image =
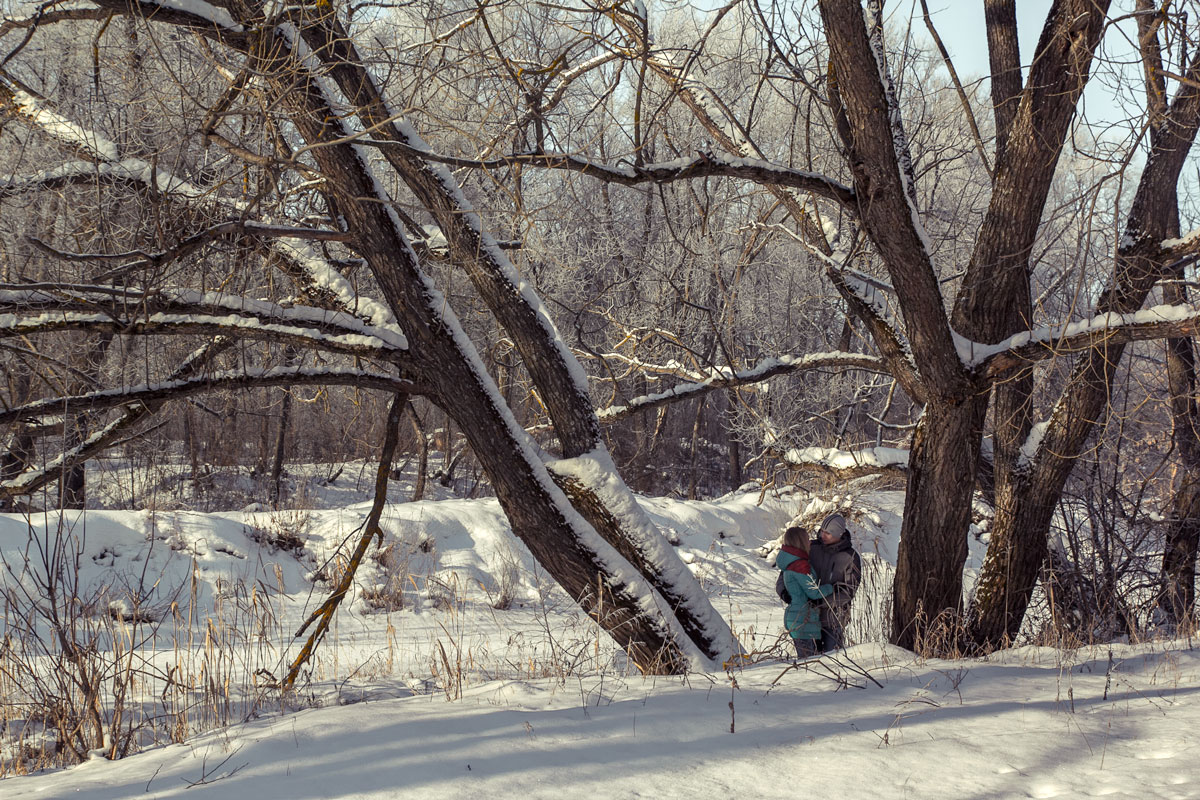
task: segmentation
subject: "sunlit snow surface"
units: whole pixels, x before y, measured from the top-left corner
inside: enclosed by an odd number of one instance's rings
[[[876,643],[859,644],[842,655],[794,667],[773,646],[783,623],[767,555],[773,537],[795,516],[809,526],[846,499],[735,495],[706,503],[642,497],[643,510],[656,522],[755,656],[748,666],[678,678],[644,678],[624,668],[618,654],[531,563],[492,499],[402,503],[399,492],[385,514],[386,545],[408,553],[409,593],[404,610],[369,614],[361,590],[382,579],[383,565],[372,559],[329,640],[303,699],[318,706],[285,711],[268,701],[248,722],[113,762],[97,758],[74,768],[3,780],[3,798],[284,798],[487,797],[796,797],[798,779],[820,798],[897,797],[1195,797],[1198,764],[1200,657],[1186,641],[1070,651],[1026,647],[979,660],[931,661]],[[209,613],[234,580],[261,581],[274,587],[281,643],[321,597],[310,580],[327,554],[366,517],[366,504],[348,504],[302,512],[91,511],[67,515],[67,526],[83,536],[82,578],[95,585],[146,567],[164,588],[197,575],[199,613]],[[850,527],[864,555],[869,580],[856,608],[855,631],[861,640],[879,623],[896,546],[902,496],[880,493],[854,498]],[[0,517],[0,550],[10,564],[23,553],[30,529],[57,528],[57,515]],[[259,531],[288,525],[302,530],[306,549],[299,555],[261,545]],[[464,666],[454,702],[430,665],[439,645]],[[348,501],[364,482],[345,472],[314,504]],[[506,573],[517,584],[511,608],[491,607]],[[569,660],[586,666],[565,677],[552,671]],[[971,563],[977,565],[982,546],[972,542]],[[437,592],[453,588],[450,604]]]

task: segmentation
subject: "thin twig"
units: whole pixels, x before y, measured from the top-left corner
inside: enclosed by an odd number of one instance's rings
[[[356,572],[372,540],[378,536],[379,542],[383,542],[383,534],[379,522],[387,497],[388,478],[397,444],[399,423],[408,399],[407,394],[395,394],[390,405],[375,483],[375,492],[372,507],[363,525],[359,541],[337,586],[326,601],[307,619],[296,633],[297,638],[315,622],[316,626],[292,664],[282,684],[282,691],[286,692],[292,688],[301,669],[309,660],[328,629],[334,613],[351,587]]]

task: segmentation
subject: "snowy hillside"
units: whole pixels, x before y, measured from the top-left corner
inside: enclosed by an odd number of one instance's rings
[[[821,797],[1187,796],[1200,773],[1194,765],[1200,658],[1182,641],[1069,652],[1025,647],[984,660],[930,661],[878,644],[903,504],[899,494],[818,498],[747,493],[704,503],[642,497],[643,506],[706,588],[750,653],[745,665],[679,679],[643,678],[531,560],[492,499],[392,502],[383,517],[387,540],[370,556],[297,698],[282,708],[272,686],[297,649],[291,635],[322,599],[341,564],[338,546],[355,538],[368,504],[274,512],[98,511],[0,516],[0,552],[9,599],[0,686],[4,693],[3,736],[4,797],[223,797],[292,798],[518,796],[794,796],[795,773],[810,776]],[[864,590],[856,602],[850,651],[793,668],[781,643],[782,610],[773,593],[772,547],[781,528],[794,518],[810,526],[832,508],[848,510],[854,539],[864,555]],[[119,687],[122,668],[137,676],[106,703],[124,714],[106,736],[126,736],[131,756],[112,763],[101,756],[111,737],[78,767],[19,775],[49,760],[59,734],[26,703],[55,690],[53,636],[39,653],[31,639],[51,633],[54,587],[87,600],[59,602],[59,621],[112,668],[99,679]],[[327,503],[336,504],[351,490],[332,486]]]

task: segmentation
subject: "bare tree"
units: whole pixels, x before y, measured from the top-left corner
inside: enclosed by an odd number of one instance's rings
[[[199,292],[156,284],[150,291],[103,283],[10,286],[6,299],[17,320],[7,332],[28,335],[65,330],[114,330],[123,335],[201,334],[260,340],[374,361],[378,370],[288,367],[190,379],[186,376],[51,401],[96,410],[118,406],[132,408],[105,428],[108,432],[158,401],[197,390],[201,381],[240,381],[260,385],[355,378],[403,394],[425,394],[447,412],[464,432],[518,535],[552,576],[597,619],[643,670],[674,672],[691,663],[721,661],[737,644],[691,574],[638,507],[608,458],[582,372],[533,293],[519,277],[445,168],[421,157],[427,147],[401,114],[390,107],[343,22],[344,8],[309,11],[201,3],[186,10],[162,4],[101,3],[107,13],[147,19],[150,33],[174,28],[199,34],[209,52],[195,55],[214,78],[224,75],[225,89],[209,93],[200,133],[263,175],[261,193],[307,191],[331,229],[290,226],[253,218],[262,202],[216,202],[217,210],[232,219],[210,225],[159,253],[125,253],[119,259],[49,247],[53,257],[81,263],[118,264],[108,271],[127,275],[177,262],[229,235],[259,240],[314,305],[265,303],[226,292]],[[471,278],[479,294],[515,343],[549,411],[565,458],[551,458],[518,426],[414,245],[427,250],[427,233],[384,188],[383,172],[441,229],[451,261]],[[89,161],[13,180],[13,192],[117,180],[205,200],[212,194],[142,160],[124,158],[114,143],[66,121],[43,99],[11,77],[6,79],[6,106],[23,120],[88,152]],[[383,302],[368,302],[324,259],[307,249],[275,243],[279,236],[340,241],[367,267]],[[8,25],[37,33],[51,24],[84,25],[96,15],[91,10],[12,21]],[[234,119],[251,111],[267,114],[258,141],[239,140]],[[59,457],[60,464],[74,463],[112,442],[98,434]],[[47,467],[10,480],[10,491],[26,490],[55,471]],[[10,411],[14,421],[43,415],[45,406],[34,403]],[[381,162],[360,144],[368,140],[384,156]]]
[[[826,171],[801,170],[770,157],[754,130],[757,90],[735,98],[719,90],[698,69],[713,30],[737,3],[719,9],[691,48],[660,47],[639,4],[619,4],[597,11],[623,35],[636,113],[651,97],[646,75],[659,77],[728,154],[702,149],[697,156],[658,164],[645,159],[646,115],[633,114],[631,140],[641,143],[623,164],[589,153],[549,151],[543,138],[524,152],[486,158],[437,157],[459,167],[535,166],[579,172],[602,182],[634,186],[727,177],[757,183],[770,191],[792,218],[798,239],[825,268],[826,277],[869,336],[884,368],[922,410],[903,468],[909,482],[894,599],[893,641],[908,646],[969,643],[982,649],[1000,645],[1016,636],[1047,553],[1047,529],[1067,480],[1104,414],[1127,342],[1145,338],[1192,336],[1197,309],[1179,301],[1168,310],[1139,311],[1155,286],[1192,259],[1194,238],[1173,239],[1177,185],[1200,119],[1200,52],[1183,51],[1169,69],[1158,66],[1157,109],[1151,107],[1147,158],[1129,202],[1117,197],[1114,221],[1122,230],[1107,258],[1108,273],[1080,275],[1078,281],[1104,288],[1084,292],[1085,313],[1077,300],[1065,317],[1048,317],[1031,292],[1038,260],[1054,254],[1036,250],[1039,234],[1055,214],[1049,204],[1060,159],[1108,19],[1108,2],[1065,0],[1052,4],[1023,85],[1012,2],[987,3],[987,23],[993,75],[994,165],[980,217],[959,233],[959,246],[938,250],[930,233],[937,208],[922,208],[931,152],[922,150],[921,120],[903,105],[880,4],[818,1],[819,27],[806,28],[806,12],[756,12],[772,63],[785,65],[793,82],[810,88],[829,117],[842,154]],[[975,483],[961,478],[989,473],[996,509],[988,552],[970,609],[964,609],[962,574]],[[1157,15],[1182,31],[1184,16],[1143,4],[1144,19]],[[1146,53],[1156,48],[1161,29],[1144,25],[1139,45]],[[864,257],[883,268],[884,279],[865,276],[853,264]],[[1106,234],[1084,222],[1094,253]],[[975,147],[981,147],[981,126],[969,119]],[[981,456],[985,434],[992,440],[991,458]],[[800,22],[801,35],[788,35],[782,27]],[[843,230],[824,221],[840,216],[848,221]],[[765,71],[753,77],[759,87],[771,84]],[[1163,75],[1172,76],[1174,96],[1169,98]],[[961,113],[974,114],[969,97]]]
[[[993,114],[976,119],[979,104],[939,56],[888,40],[882,2],[731,3],[705,16],[658,25],[636,1],[572,8],[510,3],[415,6],[366,19],[349,5],[281,9],[237,2],[177,4],[96,0],[91,8],[43,10],[0,29],[12,37],[0,103],[57,146],[0,186],[0,197],[132,186],[149,208],[167,199],[195,212],[183,235],[133,249],[85,250],[48,235],[37,258],[89,267],[88,278],[6,285],[7,336],[57,337],[70,330],[157,342],[169,336],[214,336],[173,373],[162,363],[148,387],[39,392],[0,418],[29,427],[63,406],[111,415],[49,468],[15,459],[3,492],[23,492],[109,445],[163,400],[221,385],[355,382],[394,395],[425,395],[462,430],[519,535],[546,569],[648,670],[680,670],[687,661],[719,659],[734,647],[728,628],[633,499],[609,453],[601,422],[634,469],[649,470],[670,438],[691,493],[699,493],[700,452],[732,417],[762,454],[843,479],[886,472],[908,481],[891,638],[906,647],[996,647],[1015,637],[1048,556],[1047,533],[1070,475],[1107,414],[1128,342],[1169,339],[1176,438],[1184,467],[1193,463],[1195,407],[1186,363],[1200,314],[1183,291],[1198,237],[1180,237],[1176,187],[1200,122],[1200,51],[1189,52],[1188,21],[1172,7],[1138,6],[1148,102],[1144,130],[1095,185],[1134,184],[1133,195],[1070,183],[1059,169],[1109,16],[1107,0],[1054,1],[1023,83],[1013,1],[986,2]],[[176,119],[185,142],[172,164],[125,152],[17,80],[30,44],[60,26],[94,33],[109,14],[126,16],[149,36],[195,36],[186,60],[196,88]],[[1164,573],[1177,596],[1195,560],[1195,486],[1182,469]],[[968,609],[961,575],[976,484],[985,479],[996,508],[986,562]],[[242,293],[219,293],[178,266],[214,258]],[[550,456],[529,432],[542,407],[559,453]],[[255,357],[255,370],[233,369],[224,351]],[[523,243],[511,260],[490,230]],[[1167,307],[1142,308],[1163,280]],[[275,289],[267,274],[291,280],[294,299]],[[1140,145],[1148,155],[1138,178],[1129,167]],[[286,367],[284,352],[324,355]],[[470,339],[498,342],[481,359]],[[602,386],[609,408],[592,411]],[[226,155],[201,168],[218,146]]]

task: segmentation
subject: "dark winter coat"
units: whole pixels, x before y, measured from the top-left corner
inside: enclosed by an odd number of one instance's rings
[[[833,586],[834,592],[827,602],[832,608],[848,610],[861,580],[861,557],[853,547],[848,530],[840,540],[829,546],[822,544],[819,539],[814,539],[810,546],[810,560],[814,575],[822,583],[827,583]]]
[[[844,532],[842,538],[828,547],[817,540],[810,545],[813,570],[820,581],[830,583],[834,589],[832,596],[826,603],[822,603],[819,611],[823,652],[835,651],[846,645],[845,633],[850,621],[850,606],[861,579],[861,558],[854,549],[848,532]]]
[[[794,639],[821,639],[821,626],[818,606],[823,599],[832,593],[833,589],[828,585],[819,585],[812,575],[807,556],[802,551],[785,546],[776,557],[776,566],[783,571],[785,585],[792,599],[785,611],[785,622],[789,635]]]

